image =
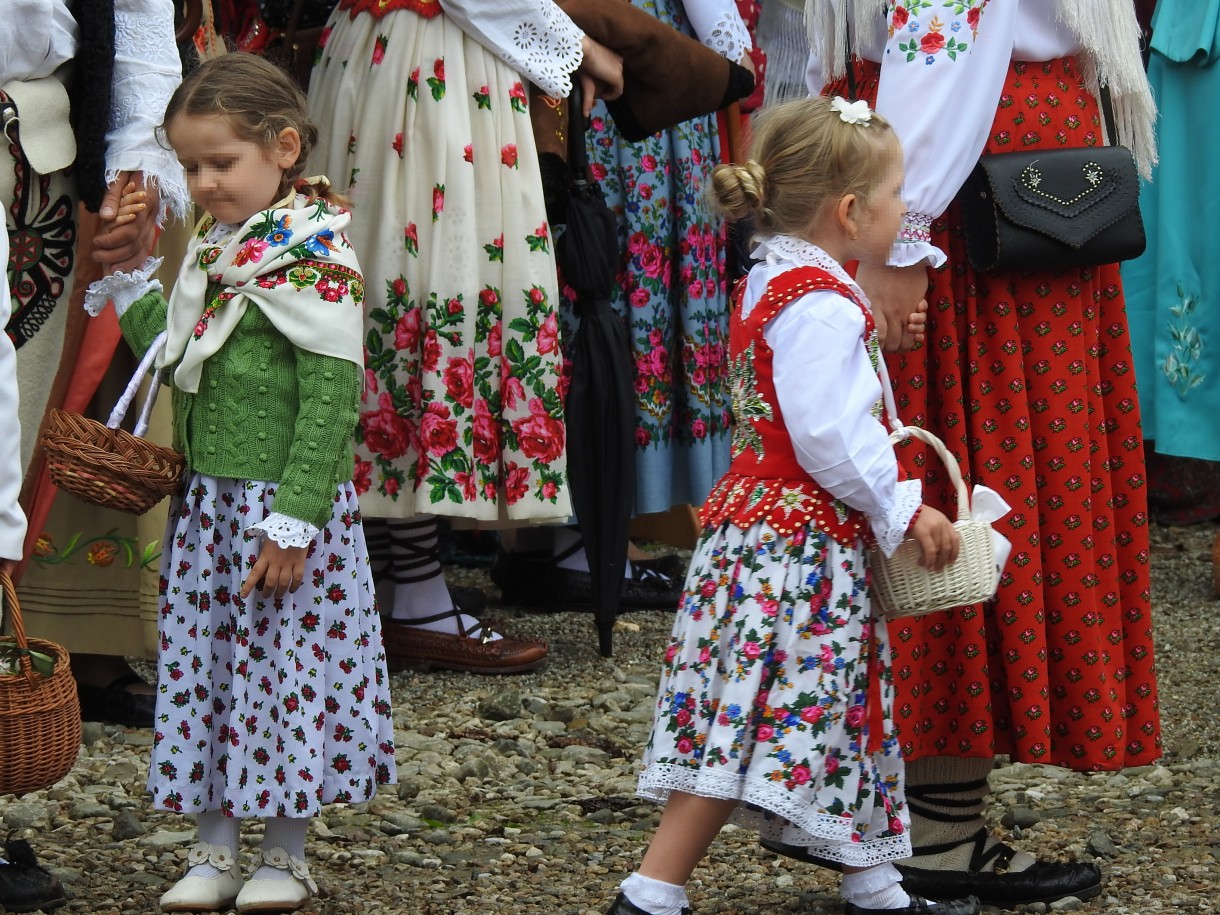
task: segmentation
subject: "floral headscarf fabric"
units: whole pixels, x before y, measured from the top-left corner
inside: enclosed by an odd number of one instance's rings
[[[197,393],[202,364],[221,349],[251,303],[262,310],[276,328],[295,345],[310,352],[347,360],[363,367],[362,335],[364,286],[359,264],[344,232],[351,219],[348,211],[331,207],[324,200],[297,195],[291,204],[258,212],[221,244],[207,240],[217,220],[207,215],[196,229],[170,299],[167,317],[168,333],[166,348],[157,361],[160,367],[177,365],[173,375],[176,387],[189,393]],[[224,287],[217,297],[208,296],[208,283],[217,283]]]

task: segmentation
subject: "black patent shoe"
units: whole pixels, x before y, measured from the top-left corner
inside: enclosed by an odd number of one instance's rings
[[[675,611],[682,597],[683,581],[652,569],[638,567],[633,561],[631,577],[624,577],[619,604],[620,611],[643,610]],[[591,573],[551,566],[546,573],[546,608],[554,612],[569,610],[592,609],[595,604]]]
[[[1038,902],[1048,904],[1070,897],[1086,900],[1101,894],[1103,882],[1100,868],[1094,863],[1070,863],[1037,861],[1027,869],[1016,872],[978,872],[922,869],[896,865],[903,878],[903,886],[907,891],[938,899],[957,898],[967,893],[977,896],[982,904],[1002,908],[1013,908]]]
[[[907,906],[900,908],[877,909],[860,907],[850,903],[844,903],[844,915],[976,915],[979,911],[979,900],[974,897],[944,901],[933,901],[911,894],[911,901]]]
[[[0,911],[12,913],[26,913],[38,911],[50,912],[66,903],[66,895],[60,881],[39,864],[29,842],[21,839],[9,839],[4,844],[3,857],[7,863],[0,864]]]
[[[131,728],[152,728],[154,723],[156,695],[131,692],[128,687],[144,683],[143,679],[133,672],[120,677],[104,687],[77,683],[77,689],[82,721],[112,723]]]
[[[606,915],[652,915],[645,910],[640,908],[629,901],[621,892],[617,897],[610,909],[607,910]],[[683,915],[691,915],[691,909],[683,908]]]

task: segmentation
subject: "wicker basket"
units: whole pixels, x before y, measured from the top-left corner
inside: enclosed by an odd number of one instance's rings
[[[149,349],[106,424],[80,415],[53,409],[40,440],[46,452],[50,479],[61,489],[86,502],[134,514],[142,514],[179,488],[185,465],[183,457],[174,450],[157,445],[143,438],[160,383],[158,374],[154,377],[133,434],[119,428],[142,379],[161,348],[162,336]]]
[[[889,435],[894,444],[911,437],[918,438],[933,448],[945,465],[957,492],[957,519],[953,524],[962,540],[956,562],[935,573],[919,566],[920,548],[912,537],[904,540],[892,556],[887,557],[874,545],[869,552],[874,598],[888,619],[912,617],[950,608],[978,603],[994,595],[999,579],[995,546],[990,525],[972,518],[968,492],[957,462],[938,437],[918,427],[901,427]]]
[[[53,658],[53,674],[48,677],[35,672],[28,655],[20,658],[18,674],[0,675],[0,732],[3,750],[0,754],[0,794],[19,794],[48,787],[63,778],[76,762],[80,746],[81,728],[79,701],[67,651],[54,642],[26,637],[15,589],[8,573],[0,573],[6,616],[13,634],[5,639],[23,649],[32,649]]]

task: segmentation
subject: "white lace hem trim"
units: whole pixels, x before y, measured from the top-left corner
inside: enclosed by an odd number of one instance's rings
[[[565,97],[571,92],[571,77],[583,60],[582,40],[584,35],[557,4],[547,3],[541,8],[543,22],[527,21],[519,23],[513,30],[513,55],[502,55],[506,61],[518,69],[548,95],[555,97]]]
[[[252,525],[249,530],[259,531],[271,539],[280,547],[308,547],[317,535],[320,529],[305,521],[278,512],[274,512],[266,518]]]
[[[93,282],[88,287],[85,295],[84,308],[91,316],[98,316],[109,303],[114,306],[117,315],[121,317],[132,304],[151,292],[163,292],[163,285],[152,276],[160,266],[163,259],[150,257],[139,267],[129,272],[120,271]]]
[[[852,842],[853,821],[846,818],[812,812],[811,807],[784,788],[730,772],[668,764],[650,764],[640,776],[636,796],[664,804],[672,790],[699,796],[737,801],[738,805],[730,820],[736,824],[758,830],[762,836],[809,848],[814,854],[854,867],[867,867],[911,856],[909,832]]]
[[[922,504],[922,481],[917,479],[909,479],[896,483],[894,502],[886,510],[884,517],[870,518],[870,525],[879,547],[886,557],[890,557],[904,540],[912,518]]]
[[[867,305],[869,301],[864,292],[841,264],[820,247],[797,237],[782,234],[758,236],[753,254],[755,258],[764,259],[770,264],[790,263],[802,266],[811,266],[821,268],[845,284]]]
[[[733,62],[740,62],[752,47],[752,42],[748,29],[740,16],[722,15],[715,23],[708,33],[699,37],[702,43]]]

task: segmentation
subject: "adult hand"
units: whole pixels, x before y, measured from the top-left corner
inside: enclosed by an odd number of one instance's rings
[[[0,574],[6,574],[11,578],[15,573],[17,568],[20,564],[21,560],[17,559],[0,558]]]
[[[245,600],[256,588],[260,588],[263,596],[281,598],[288,593],[293,593],[303,584],[305,560],[309,547],[282,547],[269,538],[265,538],[258,557],[242,587],[240,595]]]
[[[913,349],[923,336],[916,329],[927,319],[916,317],[925,314],[927,306],[925,298],[929,284],[926,266],[901,267],[874,266],[861,263],[856,276],[856,280],[870,300],[875,316],[882,315],[877,325],[885,352],[904,352]]]
[[[582,40],[583,57],[578,72],[582,90],[583,114],[587,118],[591,111],[596,98],[611,100],[618,98],[622,94],[624,79],[622,58],[618,54],[586,36]]]
[[[94,241],[92,258],[103,265],[107,273],[132,270],[142,265],[151,252],[156,241],[156,217],[160,210],[160,198],[155,184],[145,184],[143,172],[138,171],[123,171],[110,183],[99,210],[102,226]],[[123,224],[117,222],[123,196],[130,183],[146,193],[145,208],[134,219]]]

